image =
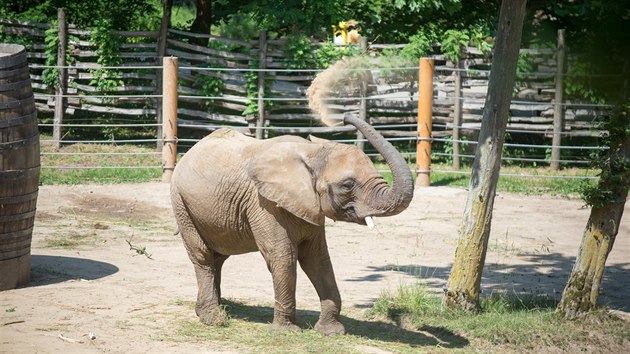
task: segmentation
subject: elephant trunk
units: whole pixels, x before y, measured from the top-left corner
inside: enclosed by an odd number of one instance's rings
[[[344,123],[354,125],[376,149],[383,157],[391,169],[393,180],[392,186],[383,185],[373,190],[377,195],[373,199],[374,203],[370,206],[379,211],[378,216],[388,216],[398,214],[408,207],[413,197],[414,185],[411,172],[407,163],[394,146],[390,143],[368,123],[352,115],[346,114],[344,118]]]

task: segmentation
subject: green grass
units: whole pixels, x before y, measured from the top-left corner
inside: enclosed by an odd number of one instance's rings
[[[161,155],[157,154],[154,147],[145,147],[134,145],[77,144],[67,145],[62,146],[59,151],[55,151],[52,144],[46,140],[51,140],[51,136],[41,135],[41,166],[40,183],[44,185],[57,184],[79,184],[92,183],[105,184],[146,182],[159,179],[161,175]],[[61,168],[49,168],[51,167],[63,167]]]
[[[555,313],[557,301],[543,296],[519,295],[496,295],[482,299],[480,312],[472,315],[456,311],[447,310],[442,307],[440,295],[427,294],[423,285],[416,283],[400,286],[396,293],[384,292],[368,312],[373,318],[386,318],[394,322],[419,329],[426,328],[440,328],[468,339],[476,350],[492,348],[498,346],[509,351],[564,350],[590,350],[594,344],[599,346],[598,350],[605,352],[608,347],[614,352],[618,345],[629,345],[628,340],[629,323],[608,314],[602,310],[596,311],[586,318],[578,321],[570,321],[559,318]]]
[[[45,185],[56,184],[76,184],[93,183],[104,184],[127,183],[141,183],[159,179],[161,175],[161,156],[152,146],[97,144],[80,144],[64,145],[58,152],[63,155],[50,155],[55,152],[51,143],[46,141],[51,140],[50,135],[42,134],[41,138],[42,164],[40,183]],[[547,168],[527,168],[504,166],[500,172],[505,175],[499,179],[498,191],[537,195],[553,195],[567,197],[578,197],[585,180],[569,178],[564,179],[544,177],[554,175],[570,177],[581,176],[594,176],[596,171],[588,169],[579,169],[575,168],[552,171]],[[468,170],[451,171],[451,167],[443,164],[433,164],[432,169],[440,172],[431,172],[431,186],[467,187],[470,177]],[[376,167],[382,170],[388,167],[379,162]],[[384,177],[391,182],[391,173],[383,173]],[[124,168],[107,168],[115,166],[124,166]],[[73,166],[83,167],[76,169],[68,168]],[[51,166],[64,167],[63,169],[49,167]],[[80,155],[83,153],[91,153],[91,155]],[[90,170],[85,167],[95,167]],[[589,183],[595,183],[591,179]]]
[[[341,319],[346,329],[346,335],[327,337],[312,330],[320,314],[316,311],[297,310],[298,325],[303,329],[297,332],[274,332],[269,329],[273,314],[273,305],[251,305],[239,302],[224,300],[230,318],[225,326],[207,326],[198,321],[194,314],[194,302],[178,300],[174,305],[179,308],[170,314],[175,317],[158,339],[166,341],[202,343],[206,346],[226,351],[280,353],[329,353],[382,352],[405,353],[430,352],[506,352],[510,353],[533,352],[622,352],[630,346],[630,324],[613,316],[602,310],[595,311],[587,317],[576,321],[563,320],[555,315],[556,301],[543,296],[497,295],[482,299],[480,312],[473,315],[442,309],[440,295],[427,293],[423,284],[402,284],[395,292],[384,292],[367,313],[354,309],[342,313]]]
[[[576,177],[595,176],[597,171],[590,169],[569,168],[558,171],[552,171],[548,168],[519,167],[509,166],[505,166],[500,169],[502,175],[499,179],[497,187],[497,192],[507,192],[534,195],[551,195],[565,197],[578,198],[581,190],[585,184],[596,183],[593,179],[586,180],[582,178],[574,178]],[[442,164],[433,164],[431,169],[440,172],[432,172],[430,176],[431,186],[445,186],[467,188],[470,178],[470,169],[462,169],[458,171],[453,170],[450,166]],[[383,176],[391,183],[391,173],[383,172]],[[377,168],[381,170],[387,169],[387,166],[378,163]],[[559,176],[567,178],[550,178],[550,176]]]
[[[303,330],[296,332],[275,332],[270,330],[270,322],[273,317],[273,307],[265,305],[252,305],[231,301],[225,301],[230,319],[225,327],[207,326],[190,316],[184,319],[180,314],[175,314],[178,318],[170,323],[175,327],[166,329],[160,340],[194,342],[203,343],[207,346],[227,351],[273,353],[346,353],[385,352],[405,353],[440,349],[440,344],[433,334],[441,336],[441,329],[428,330],[424,333],[419,333],[402,328],[394,324],[378,320],[366,320],[356,313],[351,315],[343,314],[341,319],[346,329],[346,334],[342,336],[323,336],[312,329],[318,318],[320,312],[301,310],[297,311],[298,324]],[[177,301],[175,305],[183,307],[183,313],[194,314],[194,302]],[[443,347],[451,349],[464,347],[468,341],[464,340],[450,343],[443,343]]]

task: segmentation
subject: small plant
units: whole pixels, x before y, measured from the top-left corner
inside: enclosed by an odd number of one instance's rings
[[[313,50],[313,43],[309,37],[302,33],[292,35],[287,38],[284,50],[285,55],[288,61],[287,67],[290,69],[306,69],[311,67],[315,61],[316,57]]]
[[[130,250],[132,250],[136,252],[136,255],[143,255],[147,257],[148,259],[152,259],[152,255],[147,252],[146,247],[140,247],[136,246],[131,243],[131,240],[126,240],[126,241],[130,248]]]
[[[6,309],[5,308],[5,312],[10,313],[12,313],[16,311],[16,307],[11,307]]]
[[[421,314],[425,312],[430,308],[431,300],[426,291],[426,287],[418,282],[411,285],[400,284],[395,295],[388,291],[384,291],[369,312],[370,315],[381,315],[390,318],[396,318],[406,314]]]

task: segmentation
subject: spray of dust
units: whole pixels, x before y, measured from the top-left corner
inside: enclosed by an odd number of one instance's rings
[[[308,98],[309,106],[313,113],[319,116],[323,123],[329,126],[333,126],[343,124],[343,120],[337,117],[333,117],[333,112],[327,103],[329,97],[338,97],[340,88],[347,82],[350,75],[348,70],[353,68],[358,65],[361,61],[351,58],[345,58],[338,61],[327,69],[318,74],[311,84],[306,93]]]

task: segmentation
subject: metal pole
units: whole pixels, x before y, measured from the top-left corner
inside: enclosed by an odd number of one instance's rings
[[[176,163],[177,145],[177,102],[178,72],[178,58],[174,57],[163,57],[163,103],[162,107],[163,111],[163,122],[162,129],[163,133],[162,164],[163,171],[162,178],[162,182],[170,182],[173,171]]]
[[[430,186],[431,154],[432,111],[434,60],[429,58],[421,58],[419,64],[418,105],[418,133],[417,156],[417,168],[418,172],[416,181],[418,186]]]

